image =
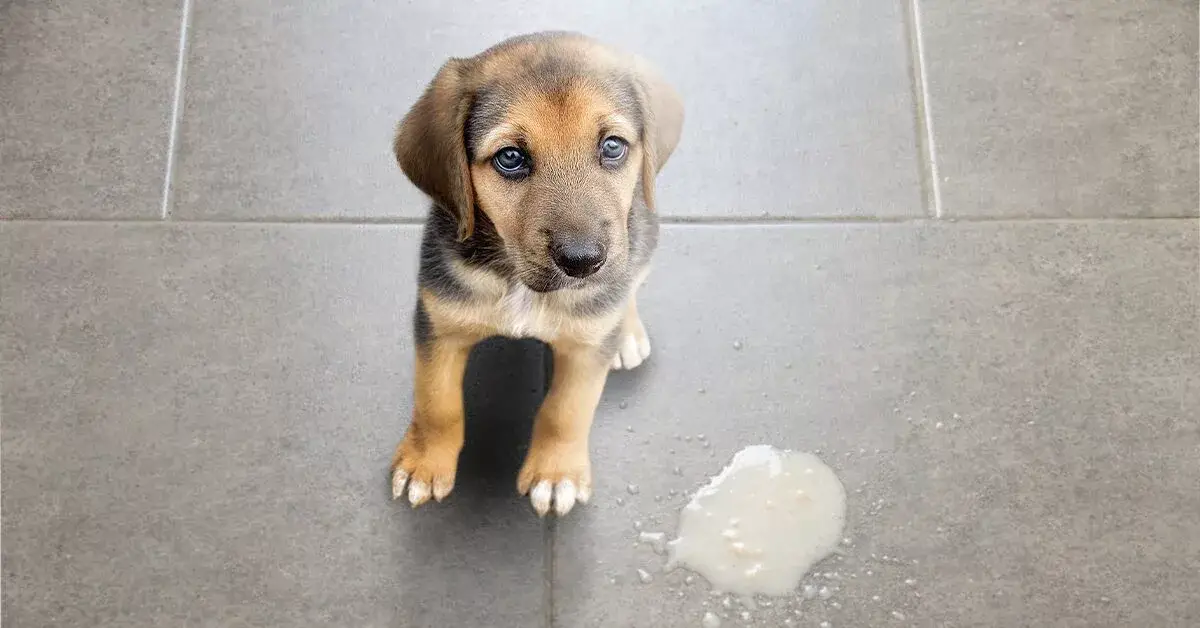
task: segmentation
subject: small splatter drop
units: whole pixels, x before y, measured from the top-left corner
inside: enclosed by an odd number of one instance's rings
[[[906,616],[902,612],[898,611],[892,611],[891,616],[896,619],[902,621],[906,619]]]
[[[628,407],[628,403],[625,401],[621,401],[618,405],[620,409],[625,409]]]
[[[627,487],[627,492],[632,495],[636,495],[641,491],[637,484],[629,484]]]
[[[735,340],[732,345],[735,350],[739,350],[740,351],[743,347],[743,343],[739,340]]]
[[[702,628],[720,628],[721,624],[721,620],[717,615],[710,611],[707,611],[704,615],[701,621]]]
[[[666,543],[665,534],[661,532],[641,532],[638,538],[639,542],[650,545],[653,551],[658,554],[664,554],[666,549]]]

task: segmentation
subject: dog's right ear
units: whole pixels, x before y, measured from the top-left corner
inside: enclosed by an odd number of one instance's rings
[[[464,76],[467,61],[452,58],[441,69],[399,125],[393,144],[394,153],[401,169],[414,185],[430,197],[440,207],[454,215],[457,222],[459,239],[464,240],[472,234],[474,226],[474,196],[465,144],[464,128],[470,107],[470,93]]]

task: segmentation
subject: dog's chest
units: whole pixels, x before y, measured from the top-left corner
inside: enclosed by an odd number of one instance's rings
[[[494,323],[501,335],[517,338],[533,337],[549,342],[558,337],[567,321],[567,317],[559,300],[551,296],[536,293],[524,286],[518,285],[509,288],[495,306]]]

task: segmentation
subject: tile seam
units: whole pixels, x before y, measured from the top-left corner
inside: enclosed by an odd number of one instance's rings
[[[664,226],[731,227],[901,225],[937,222],[956,223],[1010,223],[1014,224],[1061,223],[1101,223],[1179,221],[1200,221],[1200,216],[1191,215],[1074,217],[1068,216],[971,216],[949,217],[942,220],[922,215],[891,218],[865,217],[861,218],[831,217],[774,219],[757,217],[731,218],[699,218],[679,217],[660,220]],[[292,226],[319,227],[370,227],[381,226],[418,227],[424,225],[424,219],[406,218],[376,220],[357,218],[345,220],[297,220],[275,219],[253,220],[170,220],[171,224],[177,226],[247,226],[275,227]],[[2,219],[0,224],[17,225],[141,225],[162,223],[160,218],[97,218],[79,217],[47,219],[32,218]]]
[[[553,628],[555,613],[554,603],[555,553],[555,543],[556,529],[555,520],[552,515],[544,525],[545,540],[544,545],[544,575],[545,581],[544,585],[545,627]]]
[[[942,180],[939,171],[934,129],[923,33],[921,22],[920,0],[907,0],[907,9],[906,13],[910,54],[910,67],[912,76],[914,103],[916,110],[917,141],[922,165],[922,180],[927,203],[931,206],[934,220],[944,218],[941,190]]]
[[[167,154],[159,216],[159,221],[171,221],[171,207],[175,176],[184,90],[185,86],[188,45],[192,13],[192,0],[182,0],[178,54],[175,72],[172,105],[169,123]]]

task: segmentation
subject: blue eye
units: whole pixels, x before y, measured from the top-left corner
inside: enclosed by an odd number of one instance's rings
[[[529,165],[527,155],[519,149],[514,147],[506,147],[499,150],[493,157],[492,161],[495,168],[501,175],[511,178],[518,178],[528,173]]]
[[[603,161],[610,164],[618,162],[625,157],[628,149],[628,144],[622,139],[614,136],[610,136],[602,141],[600,147],[600,156]]]

